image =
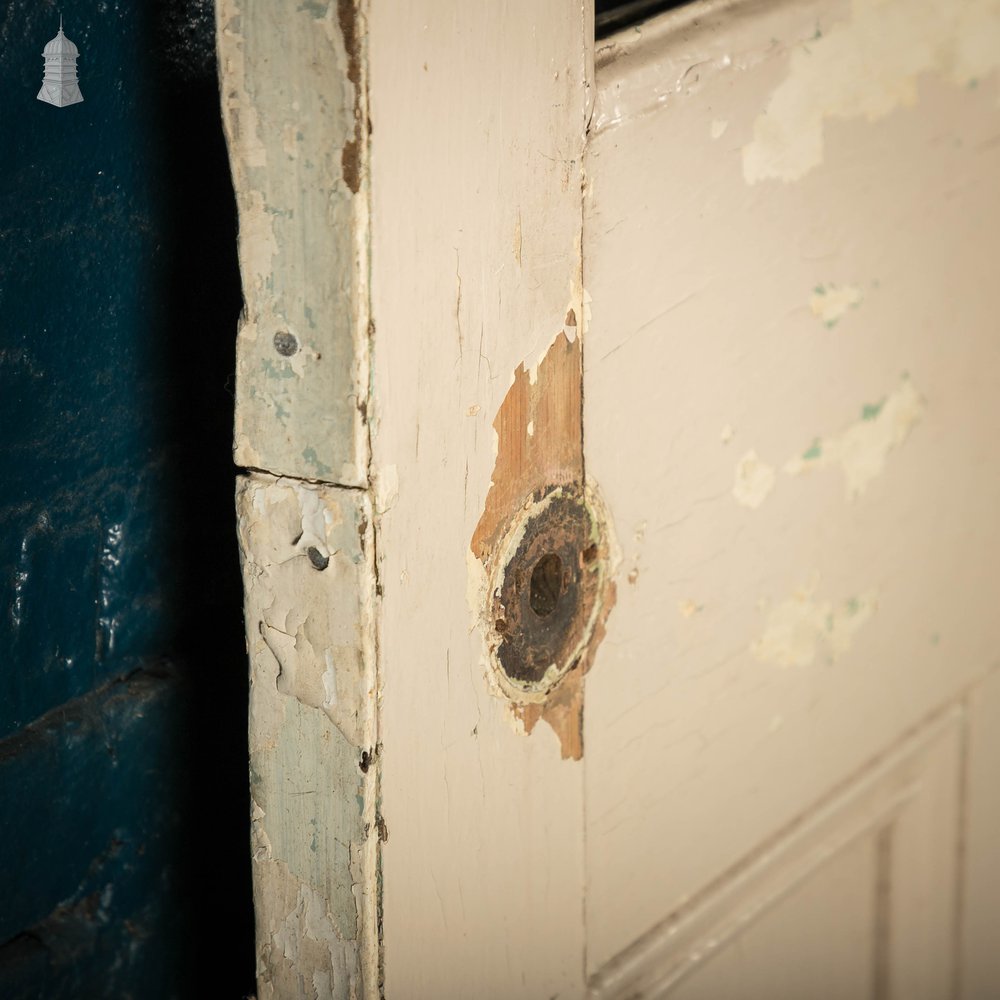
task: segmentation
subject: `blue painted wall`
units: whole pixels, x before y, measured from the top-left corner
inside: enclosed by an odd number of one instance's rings
[[[0,841],[6,845],[0,892],[0,996],[203,996],[192,971],[201,953],[230,974],[233,998],[252,988],[252,931],[247,853],[246,680],[229,453],[234,333],[241,300],[236,264],[234,207],[219,119],[211,3],[206,0],[68,0],[13,0],[0,14],[0,634]],[[35,99],[42,79],[42,47],[56,32],[61,11],[67,36],[78,46],[82,104],[58,109]],[[219,927],[236,928],[238,945],[220,945]]]

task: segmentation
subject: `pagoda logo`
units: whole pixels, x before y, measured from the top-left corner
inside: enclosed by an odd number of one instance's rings
[[[43,51],[44,63],[44,78],[37,99],[58,107],[62,107],[82,102],[83,98],[78,84],[76,64],[79,53],[76,45],[64,36],[61,16],[58,35],[46,44]]]

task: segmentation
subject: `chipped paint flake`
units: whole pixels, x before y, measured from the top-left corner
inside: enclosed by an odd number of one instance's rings
[[[751,448],[738,462],[735,469],[735,478],[732,496],[742,505],[751,508],[758,508],[771,492],[775,483],[775,471],[773,467],[761,461]]]
[[[871,482],[883,472],[889,453],[903,443],[924,412],[924,401],[909,378],[904,378],[899,387],[881,401],[864,405],[861,409],[860,419],[839,434],[829,438],[818,438],[800,455],[785,464],[786,474],[796,476],[838,464],[844,472],[848,500],[852,500],[863,494]]]
[[[796,181],[823,162],[824,122],[832,118],[878,120],[900,107],[912,106],[918,98],[918,81],[921,74],[938,73],[960,87],[991,74],[1000,64],[1000,1],[988,0],[943,3],[938,0],[853,0],[850,19],[837,24],[790,53],[787,77],[773,92],[763,113],[755,121],[753,139],[743,148],[743,174],[749,184],[771,179]]]
[[[680,615],[686,619],[690,619],[703,610],[703,605],[689,598],[678,601],[678,611]]]
[[[299,975],[305,968],[319,971],[320,995],[336,1000],[373,995],[377,951],[376,904],[377,838],[374,834],[377,770],[359,767],[364,750],[375,744],[375,653],[370,635],[375,591],[371,508],[366,493],[254,473],[239,480],[237,507],[251,673],[249,742],[251,771],[253,879],[258,925],[258,986],[260,999],[302,995]]]
[[[732,425],[727,423],[720,431],[720,440],[723,445],[729,444],[733,439],[735,435],[735,431]]]
[[[396,464],[386,464],[379,469],[375,481],[375,503],[377,513],[381,514],[389,511],[398,499],[399,491],[399,483],[398,468]]]
[[[835,605],[830,601],[817,601],[812,598],[812,586],[802,588],[792,596],[771,608],[763,633],[751,645],[751,652],[756,659],[783,667],[802,667],[811,665],[820,654],[829,662],[835,661],[850,650],[860,629],[870,620],[877,608],[877,592],[873,589]]]
[[[714,140],[718,140],[726,132],[729,123],[725,120],[713,120],[710,125],[710,137]]]
[[[834,327],[851,308],[857,308],[864,296],[859,287],[850,285],[820,284],[815,287],[809,301],[810,311],[828,328]]]

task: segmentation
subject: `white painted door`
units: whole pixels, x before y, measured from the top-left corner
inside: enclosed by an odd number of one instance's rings
[[[999,750],[1000,467],[993,459],[1000,365],[992,285],[1000,243],[1000,3],[881,0],[693,4],[594,46],[589,5],[414,3],[222,7],[220,29],[249,309],[241,332],[238,455],[249,466],[239,498],[253,686],[251,729],[260,996],[791,998],[985,998],[1000,994],[992,927],[1000,906]]]
[[[999,416],[1000,349],[991,292],[1000,246],[1000,121],[995,67],[1000,56],[1000,9],[996,5],[824,2],[687,9],[613,42],[598,53],[598,95],[587,150],[583,269],[592,310],[584,341],[586,470],[602,487],[623,548],[618,600],[587,688],[584,732],[587,963],[598,995],[705,997],[946,997],[958,995],[961,967],[963,810],[997,793],[964,780],[969,696],[998,660],[1000,467],[988,457]],[[1000,984],[973,987],[983,955],[968,965],[968,996],[993,996]]]

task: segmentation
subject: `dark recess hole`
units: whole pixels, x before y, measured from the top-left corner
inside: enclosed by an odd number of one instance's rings
[[[330,561],[330,557],[321,553],[315,546],[310,546],[307,551],[307,554],[311,564],[314,568],[321,571],[326,569]]]
[[[594,543],[585,548],[581,554],[583,563],[588,564],[592,563],[597,558],[597,547]]]
[[[542,557],[536,564],[532,572],[530,581],[529,604],[532,610],[541,618],[549,616],[555,609],[563,590],[563,570],[561,558],[553,552]]]
[[[275,349],[279,355],[286,357],[294,356],[298,352],[299,346],[297,339],[292,333],[285,331],[279,331],[274,334],[273,341]]]

